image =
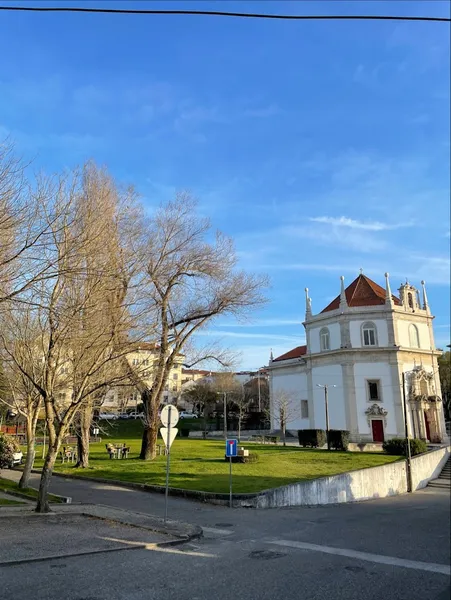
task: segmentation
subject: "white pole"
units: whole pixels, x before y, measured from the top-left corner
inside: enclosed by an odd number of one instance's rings
[[[166,522],[167,518],[168,494],[169,479],[170,457],[170,440],[171,418],[171,405],[169,405],[168,417],[167,434],[167,441],[166,450],[167,454],[166,469],[166,477],[165,500],[165,507],[164,522]]]

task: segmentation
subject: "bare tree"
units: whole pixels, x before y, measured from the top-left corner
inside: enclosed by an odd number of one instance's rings
[[[180,193],[176,199],[160,209],[153,218],[149,228],[146,271],[146,283],[149,300],[149,309],[158,331],[157,340],[157,363],[151,388],[143,391],[142,398],[145,408],[145,421],[140,458],[151,459],[155,458],[158,429],[158,406],[171,368],[190,338],[222,315],[241,316],[248,311],[261,305],[264,301],[262,290],[266,284],[265,278],[245,273],[236,269],[236,256],[231,239],[217,232],[214,241],[208,241],[212,238],[210,222],[196,214],[196,204],[188,194]]]
[[[286,432],[287,426],[291,421],[299,416],[293,398],[293,394],[283,389],[279,389],[271,395],[270,402],[270,407],[267,413],[271,421],[275,425],[275,429],[280,428],[282,435],[283,445],[286,446]]]
[[[237,416],[238,424],[238,440],[241,441],[241,432],[243,421],[248,412],[250,406],[252,402],[252,397],[243,385],[238,388],[233,394],[232,399]]]
[[[193,382],[193,385],[183,392],[183,399],[193,404],[193,410],[196,406],[202,414],[203,422],[203,437],[206,438],[208,430],[208,420],[213,411],[218,399],[216,390],[213,387],[211,382],[207,379],[202,379],[196,382]]]
[[[40,413],[42,409],[42,397],[26,375],[18,368],[15,362],[8,360],[8,356],[1,356],[4,377],[0,392],[0,402],[16,413],[24,417],[26,424],[26,437],[27,449],[24,467],[19,483],[20,488],[27,488],[34,463],[35,455],[36,429]],[[33,338],[33,324],[27,321],[28,314],[24,314],[24,318],[17,323],[18,327],[14,333],[14,340],[10,340],[15,347],[15,354],[20,357],[21,364],[27,364],[27,369],[34,373],[35,380],[39,381],[42,374],[41,363],[31,350],[32,346],[25,341]]]
[[[76,172],[72,176],[59,180],[54,184],[44,179],[38,191],[46,200],[43,206],[43,216],[52,234],[51,240],[40,248],[40,262],[49,262],[48,277],[27,288],[17,301],[4,301],[1,316],[0,339],[5,355],[30,382],[41,396],[45,410],[48,438],[48,447],[41,476],[37,512],[49,511],[47,497],[49,483],[58,452],[78,412],[89,404],[90,399],[123,378],[122,359],[129,350],[129,340],[134,321],[124,293],[117,291],[123,274],[113,263],[102,264],[92,258],[92,248],[96,248],[96,236],[104,235],[102,230],[85,229],[86,219],[86,206],[81,174]],[[39,359],[41,366],[38,376],[17,350],[14,334],[25,310],[36,325],[37,332],[33,338],[25,340],[31,354]]]

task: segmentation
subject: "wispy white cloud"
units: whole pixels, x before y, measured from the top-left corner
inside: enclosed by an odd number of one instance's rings
[[[291,326],[295,325],[300,326],[304,318],[300,317],[296,319],[271,318],[263,319],[259,319],[251,321],[247,321],[244,323],[217,323],[216,327],[244,328],[267,327],[280,327]]]
[[[281,227],[279,230],[280,235],[292,237],[301,240],[308,240],[316,245],[325,246],[332,246],[342,249],[346,248],[365,253],[370,253],[384,250],[388,247],[388,243],[384,240],[367,233],[352,229],[344,234],[339,227],[327,228],[319,226],[287,225]]]
[[[353,229],[358,229],[372,231],[380,231],[397,229],[411,226],[415,223],[412,221],[392,224],[375,221],[360,221],[343,216],[339,217],[321,216],[323,217],[313,217],[309,219],[309,221],[327,224],[339,227],[347,227]]]
[[[196,334],[199,336],[207,336],[209,337],[214,336],[220,338],[228,337],[229,338],[252,339],[260,340],[264,339],[268,341],[268,344],[277,341],[285,341],[288,343],[296,343],[299,338],[297,336],[266,333],[243,332],[221,331],[210,329],[211,330],[200,331]]]

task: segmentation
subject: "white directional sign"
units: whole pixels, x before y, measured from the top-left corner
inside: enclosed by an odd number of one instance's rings
[[[169,448],[170,448],[178,432],[178,428],[169,428],[164,427],[160,428],[160,433],[164,442],[167,448],[169,441]]]
[[[168,427],[170,428],[175,427],[179,420],[179,414],[178,410],[175,406],[167,405],[162,409],[160,419],[164,427]]]

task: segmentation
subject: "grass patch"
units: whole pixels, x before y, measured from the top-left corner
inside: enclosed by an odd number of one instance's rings
[[[364,468],[382,465],[396,461],[400,458],[379,453],[358,453],[318,450],[287,446],[261,445],[246,442],[241,445],[259,455],[259,462],[233,465],[234,493],[251,493],[303,480],[308,480]],[[160,456],[149,462],[139,460],[142,426],[139,422],[116,422],[109,427],[110,437],[106,440],[104,435],[101,443],[91,443],[90,465],[89,469],[77,469],[72,465],[57,463],[54,471],[68,474],[163,486],[165,482],[166,457]],[[224,442],[220,441],[183,438],[178,436],[174,442],[171,451],[170,487],[222,493],[228,492],[229,465],[224,460]],[[106,441],[116,444],[126,443],[131,449],[129,458],[125,460],[109,459],[105,446]],[[37,467],[43,462],[37,460]]]
[[[24,502],[13,500],[8,499],[4,498],[0,498],[0,506],[7,505],[23,505],[24,503]]]
[[[6,493],[10,493],[19,494],[29,499],[35,500],[38,496],[38,491],[33,488],[19,488],[17,483],[8,479],[2,478],[0,476],[0,490]],[[59,497],[52,494],[48,494],[49,502],[56,503],[61,503],[62,501]]]

